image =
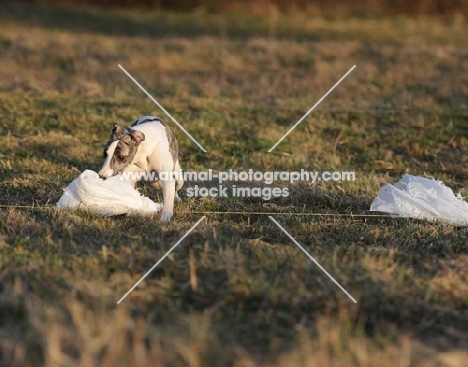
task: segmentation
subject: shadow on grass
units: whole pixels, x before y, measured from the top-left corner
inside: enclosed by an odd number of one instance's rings
[[[337,342],[346,344],[347,338],[362,337],[361,330],[366,337],[382,336],[392,342],[398,335],[407,334],[440,351],[461,349],[467,343],[468,321],[466,301],[446,302],[428,294],[418,282],[431,280],[430,276],[404,280],[384,279],[376,275],[359,261],[343,261],[339,267],[345,270],[335,276],[359,301],[355,306],[313,265],[302,267],[296,265],[296,256],[276,265],[277,252],[288,246],[287,242],[278,239],[275,248],[267,245],[249,246],[245,242],[240,245],[230,231],[220,230],[215,239],[209,225],[188,237],[170,259],[166,259],[145,281],[146,286],[124,302],[136,305],[132,315],[133,319],[143,318],[147,324],[159,329],[164,335],[177,328],[182,343],[190,346],[191,325],[187,320],[191,314],[210,316],[209,340],[215,341],[227,360],[235,360],[235,349],[239,347],[261,360],[294,349],[298,327],[313,337],[317,332],[317,320],[324,316],[334,319],[340,318],[343,339]],[[44,295],[38,307],[45,307],[53,301],[54,306],[66,312],[66,305],[62,300],[73,288],[70,275],[78,273],[90,282],[89,287],[74,294],[75,300],[94,307],[107,304],[107,312],[113,312],[115,301],[120,295],[104,296],[92,288],[102,283],[112,284],[111,274],[143,274],[184,230],[179,224],[163,234],[158,224],[141,223],[137,218],[98,219],[85,216],[38,214],[35,232],[36,240],[47,233],[41,225],[54,221],[55,233],[49,241],[48,254],[44,254],[41,266],[48,266],[42,282],[32,281],[39,268],[31,263],[25,267],[29,260],[16,259],[18,267],[8,266],[0,278],[7,290],[18,279],[28,283],[33,293]],[[22,303],[13,305],[9,302],[0,302],[0,313],[18,313],[25,322],[24,330],[38,332],[27,316],[34,312]],[[202,258],[206,245],[207,241],[212,254],[197,266],[198,288],[194,290],[190,282],[189,248]],[[233,264],[226,250],[229,246],[245,258],[245,264]],[[321,259],[321,263],[335,275],[333,258]],[[110,257],[106,260],[101,257],[100,249],[103,243],[109,244]],[[64,257],[74,252],[77,259],[69,262],[58,261],[57,254]],[[251,227],[245,226],[240,235],[255,240]],[[31,258],[38,257],[30,243],[22,243],[23,248],[31,252]],[[13,246],[14,236],[10,234],[6,240]],[[214,349],[208,346],[204,351],[209,354],[214,353]],[[265,258],[258,257],[258,250],[264,251]],[[155,341],[148,336],[148,348]],[[425,248],[415,250],[425,256]],[[160,288],[162,284],[172,284],[164,290]],[[280,339],[277,350],[270,349]],[[216,259],[208,260],[215,250]],[[36,357],[37,349],[28,358]],[[89,255],[90,262],[81,261]],[[117,227],[125,233],[116,233]],[[220,358],[213,354],[210,359]],[[123,252],[124,247],[132,251]]]

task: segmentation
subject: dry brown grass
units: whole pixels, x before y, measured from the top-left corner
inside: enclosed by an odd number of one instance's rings
[[[468,90],[467,22],[450,20],[394,18],[380,19],[331,19],[285,15],[276,19],[247,16],[117,13],[26,6],[6,3],[0,17],[0,205],[38,205],[34,208],[0,207],[0,366],[316,366],[465,366],[468,355],[467,230],[444,224],[402,219],[353,217],[349,214],[365,214],[382,183],[398,180],[404,172],[433,175],[466,194],[468,139],[466,130]],[[164,116],[117,67],[120,62],[209,150],[205,155],[176,127],[184,170],[234,168],[344,170],[356,170],[357,181],[329,184],[293,185],[290,198],[267,202],[243,199],[187,199],[177,206],[173,223],[161,226],[156,219],[94,217],[85,212],[55,212],[47,206],[56,203],[64,187],[84,169],[99,169],[103,145],[114,121],[127,123],[144,114]],[[213,214],[214,211],[276,212],[275,217],[359,302],[355,305],[262,214]],[[266,153],[282,134],[354,64],[358,67],[275,151]],[[204,213],[208,218],[118,307],[117,301]],[[328,216],[296,216],[287,213],[322,213]],[[153,192],[142,186],[143,193],[160,200]]]

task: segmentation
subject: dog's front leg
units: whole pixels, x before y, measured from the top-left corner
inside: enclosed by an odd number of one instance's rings
[[[163,222],[169,222],[173,214],[173,210],[175,195],[175,180],[162,180],[163,191],[164,203],[160,221]]]

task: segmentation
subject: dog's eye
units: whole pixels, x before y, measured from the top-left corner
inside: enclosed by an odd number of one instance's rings
[[[122,155],[117,155],[117,157],[119,160],[123,160],[124,158],[124,156]]]

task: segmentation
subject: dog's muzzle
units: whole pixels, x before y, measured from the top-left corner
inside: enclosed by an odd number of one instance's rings
[[[105,180],[106,179],[113,176],[113,170],[103,170],[101,169],[98,174],[100,178]]]

